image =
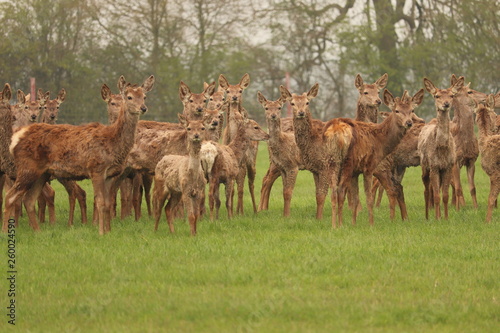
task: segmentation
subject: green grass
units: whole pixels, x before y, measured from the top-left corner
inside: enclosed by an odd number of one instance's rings
[[[361,213],[356,226],[345,223],[341,229],[331,230],[329,203],[325,207],[325,218],[319,221],[314,219],[315,203],[312,176],[307,172],[300,173],[292,202],[292,218],[282,218],[281,181],[277,182],[273,190],[269,210],[255,216],[249,213],[249,200],[245,206],[247,214],[227,221],[225,209],[221,211],[223,218],[215,222],[204,219],[200,222],[197,237],[190,237],[188,223],[176,220],[176,233],[171,235],[163,217],[158,232],[154,232],[152,219],[113,221],[111,233],[100,238],[96,227],[77,223],[71,228],[67,228],[67,197],[56,182],[58,223],[54,226],[43,224],[41,233],[34,234],[23,217],[17,232],[17,330],[29,332],[365,332],[497,332],[500,326],[500,224],[497,210],[492,224],[484,224],[489,181],[478,165],[476,179],[480,209],[474,210],[466,193],[467,206],[458,212],[451,208],[449,220],[425,220],[419,168],[409,169],[404,182],[410,222],[390,221],[386,198],[375,212],[375,227],[368,226],[366,208]],[[267,151],[264,143],[259,154],[257,192],[268,165]],[[7,319],[3,314],[0,331],[6,331]],[[8,306],[8,298],[3,291],[3,307]],[[1,242],[7,250],[6,235],[1,235]],[[345,210],[345,222],[350,221],[350,210]],[[4,271],[7,271],[7,258],[4,254]],[[87,181],[88,197],[92,198],[90,186]],[[4,279],[2,291],[9,287]]]

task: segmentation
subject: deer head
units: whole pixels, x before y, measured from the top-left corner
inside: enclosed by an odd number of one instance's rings
[[[137,115],[147,113],[147,106],[145,105],[146,95],[149,91],[151,91],[154,85],[155,79],[153,75],[147,78],[141,86],[133,85],[126,83],[125,79],[122,74],[120,77],[118,87],[119,85],[120,92],[125,103],[125,104],[129,106],[127,109],[129,113]]]
[[[190,117],[202,117],[204,109],[207,103],[208,99],[215,91],[215,81],[205,87],[203,92],[198,94],[192,93],[189,87],[181,80],[179,88],[179,97],[183,104],[184,109],[183,113],[188,115]]]
[[[113,94],[110,89],[105,83],[101,88],[101,96],[104,101],[107,105],[108,116],[108,120],[110,124],[114,123],[118,117],[121,108],[124,102],[121,94]]]
[[[382,102],[379,96],[379,92],[386,87],[388,79],[388,74],[386,73],[383,75],[372,84],[365,84],[360,74],[357,74],[355,81],[355,85],[359,92],[359,96],[358,103],[368,106],[373,107],[378,107]]]
[[[425,88],[434,98],[435,105],[438,112],[449,111],[453,101],[458,92],[463,86],[464,82],[464,78],[460,77],[453,85],[446,89],[440,89],[436,88],[434,84],[428,79],[424,77],[424,84]]]
[[[44,94],[39,88],[38,95],[39,99],[44,99],[44,104],[42,105],[43,109],[43,117],[46,122],[53,124],[57,121],[58,114],[60,105],[64,101],[66,96],[66,92],[64,88],[60,90],[58,96],[54,99],[50,101],[50,93],[49,91]]]
[[[476,101],[478,103],[486,101],[487,94],[471,89],[470,86],[470,81],[467,85],[463,85],[459,90],[458,88],[457,94],[455,100],[462,104],[474,106]],[[450,80],[452,86],[464,77],[457,78],[453,73]]]
[[[311,88],[308,92],[301,95],[291,94],[284,86],[280,86],[281,99],[290,102],[292,109],[294,118],[298,119],[302,119],[306,117],[306,115],[310,115],[309,102],[317,96],[319,88],[319,84],[317,83],[311,87]]]
[[[0,101],[8,104],[12,96],[12,92],[11,89],[10,84],[6,83],[2,91],[1,93],[0,91]]]
[[[384,103],[391,109],[391,114],[396,123],[399,127],[403,127],[407,129],[413,125],[413,117],[415,108],[419,106],[422,103],[424,95],[424,90],[420,89],[414,96],[410,98],[407,91],[405,90],[401,98],[394,98],[392,94],[386,89],[383,95],[384,99]]]
[[[30,100],[30,94],[25,95],[23,91],[18,90],[17,94],[17,98],[18,102],[16,106],[17,110],[14,115],[16,121],[19,121],[18,125],[21,126],[27,125],[31,122],[37,122],[40,113],[42,109],[42,105],[46,102],[43,96],[37,100],[33,101]]]
[[[206,126],[207,126],[209,130],[214,130],[220,127],[222,127],[224,120],[224,112],[227,112],[228,107],[228,103],[224,103],[217,108],[213,109],[205,108],[204,111],[205,115],[207,115],[207,121]]]
[[[189,144],[189,142],[196,143],[200,143],[205,137],[205,132],[206,128],[205,125],[207,120],[205,116],[202,120],[196,120],[190,119],[183,114],[178,114],[179,122],[183,125],[187,132],[187,140]]]
[[[257,94],[259,103],[262,105],[265,111],[266,120],[269,122],[280,120],[281,116],[281,112],[283,105],[283,101],[281,97],[278,100],[274,101],[270,101],[265,98],[263,94],[262,94],[259,90]]]
[[[226,98],[230,103],[237,104],[242,102],[242,96],[243,90],[249,86],[250,82],[250,77],[247,72],[242,78],[238,84],[234,85],[230,85],[224,75],[220,73],[219,80],[219,86],[224,90],[226,94]]]
[[[218,108],[224,103],[225,99],[225,92],[223,88],[219,85],[218,89],[209,97],[209,100],[207,106],[208,109],[214,109]],[[204,89],[205,89],[209,86],[208,83],[204,82]]]
[[[474,110],[475,115],[476,113],[476,121],[480,129],[485,128],[487,134],[492,134],[494,131],[495,124],[497,116],[494,110],[495,106],[495,95],[491,94],[487,96],[484,102],[478,102],[474,101],[475,105]]]
[[[264,131],[256,121],[251,119],[246,118],[242,121],[245,127],[245,133],[248,139],[255,141],[265,141],[269,139],[269,134]]]

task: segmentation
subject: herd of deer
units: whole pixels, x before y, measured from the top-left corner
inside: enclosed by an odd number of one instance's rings
[[[238,84],[232,85],[220,74],[218,90],[214,82],[206,84],[202,93],[194,94],[185,83],[180,82],[179,95],[184,107],[177,123],[138,120],[147,110],[145,103],[146,95],[154,86],[154,76],[147,78],[142,85],[131,85],[121,76],[118,82],[119,94],[113,94],[106,84],[101,87],[101,96],[107,105],[109,124],[92,123],[78,126],[55,123],[59,107],[66,97],[64,88],[53,101],[49,92],[38,91],[37,98],[17,91],[17,104],[11,105],[12,90],[6,83],[0,96],[0,189],[7,188],[2,231],[6,233],[11,217],[18,221],[24,203],[30,224],[35,231],[40,230],[39,223],[44,221],[47,205],[51,224],[55,222],[54,193],[49,181],[56,179],[65,187],[69,196],[69,225],[73,223],[75,203],[79,203],[83,223],[87,222],[86,192],[75,182],[84,179],[91,179],[94,191],[94,224],[99,224],[99,234],[111,231],[111,220],[116,213],[116,192],[120,189],[122,219],[134,210],[136,221],[141,217],[142,192],[144,192],[149,215],[154,215],[156,231],[164,208],[170,231],[174,232],[173,219],[186,213],[192,235],[196,234],[197,219],[205,212],[205,190],[207,183],[210,219],[218,218],[220,206],[219,189],[221,182],[225,185],[227,216],[233,217],[234,182],[237,184],[237,213],[243,214],[244,181],[247,176],[254,212],[268,209],[271,187],[280,175],[283,182],[284,216],[289,216],[292,196],[298,170],[309,170],[313,175],[316,191],[316,217],[321,220],[327,192],[331,190],[332,226],[342,225],[343,205],[347,196],[354,224],[360,209],[358,179],[362,173],[370,225],[374,223],[373,209],[376,191],[385,189],[389,198],[390,216],[394,219],[396,203],[404,220],[408,218],[401,181],[407,167],[421,165],[426,215],[434,206],[436,219],[441,218],[440,200],[443,200],[444,218],[448,217],[449,186],[452,185],[452,202],[458,210],[465,202],[460,182],[460,168],[466,165],[472,204],[477,208],[474,180],[474,163],[481,152],[481,166],[491,179],[486,221],[490,222],[500,187],[500,123],[494,111],[495,102],[500,105],[500,95],[487,95],[471,89],[461,77],[452,76],[450,88],[440,89],[424,77],[424,86],[435,102],[436,118],[427,123],[413,112],[424,100],[424,88],[411,97],[406,90],[401,97],[395,97],[385,88],[389,77],[385,74],[372,84],[365,84],[360,75],[356,76],[355,85],[359,92],[356,118],[335,118],[325,122],[313,118],[309,106],[310,101],[318,95],[319,85],[315,84],[308,92],[297,96],[280,85],[280,98],[275,101],[268,100],[258,91],[258,100],[265,110],[268,134],[249,115],[242,105],[243,91],[249,86],[250,78],[246,73]],[[260,200],[257,208],[254,192],[255,170],[258,142],[268,140],[270,165],[262,184]],[[280,118],[285,102],[291,103],[293,118]],[[382,90],[384,103],[392,112],[378,112],[382,101],[379,95]],[[479,130],[479,145],[474,132],[474,113]],[[152,208],[150,193],[154,181]],[[4,200],[0,190],[0,206]],[[38,215],[34,206],[38,200]],[[42,110],[41,123],[37,121]],[[455,116],[450,119],[451,109]]]

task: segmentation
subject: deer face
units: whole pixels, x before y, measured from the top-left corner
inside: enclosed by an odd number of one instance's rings
[[[101,93],[102,99],[107,103],[108,119],[109,123],[111,124],[115,122],[119,115],[120,110],[124,102],[122,94],[112,94],[110,88],[104,83],[101,89]]]
[[[494,110],[495,106],[495,97],[492,93],[486,97],[484,101],[480,102],[475,102],[474,112],[476,115],[476,121],[479,127],[483,127],[490,126],[491,131],[495,125],[496,120],[497,116]]]
[[[230,85],[224,75],[221,74],[219,77],[219,86],[225,91],[226,95],[226,100],[233,104],[238,104],[242,102],[242,96],[243,90],[247,88],[250,82],[250,78],[248,74],[245,74],[240,81],[240,83],[235,85]]]
[[[250,140],[257,141],[265,141],[269,139],[269,134],[264,131],[257,122],[251,119],[247,119],[246,121],[245,119],[245,132],[247,136]]]
[[[385,74],[378,79],[375,83],[371,84],[365,84],[359,73],[355,80],[355,85],[358,90],[359,96],[358,103],[370,107],[378,107],[382,102],[379,96],[380,90],[384,89],[387,83],[389,75]]]
[[[384,103],[390,108],[392,112],[392,116],[399,127],[403,127],[406,129],[410,128],[413,124],[414,112],[415,108],[419,106],[423,102],[424,90],[420,89],[414,96],[410,98],[406,89],[401,98],[394,98],[391,93],[387,90],[384,91]]]
[[[14,127],[24,126],[37,121],[42,108],[41,103],[42,105],[45,101],[44,99],[40,99],[35,101],[30,101],[30,94],[26,95],[20,90],[18,90],[17,95],[18,103],[13,109],[13,113],[15,120]]]
[[[218,108],[224,103],[225,99],[225,91],[220,89],[220,87],[219,86],[219,90],[213,93],[213,95],[209,97],[209,102],[208,100],[207,108],[211,109],[215,109]]]
[[[43,110],[43,117],[47,123],[54,124],[56,122],[59,110],[60,105],[65,99],[66,93],[65,89],[61,89],[56,99],[50,100],[50,92],[47,92],[45,101],[43,105],[42,104]]]
[[[312,99],[316,97],[319,89],[319,85],[317,82],[308,92],[301,95],[291,94],[284,86],[280,86],[281,99],[289,101],[292,107],[293,115],[294,119],[303,119],[310,115],[309,103]]]
[[[215,82],[209,85],[206,85],[204,90],[202,93],[196,94],[192,93],[189,87],[185,83],[181,81],[179,89],[179,96],[183,104],[184,109],[183,113],[189,115],[189,117],[193,117],[198,118],[203,116],[204,110],[207,104],[208,98],[214,93],[215,89]]]
[[[145,105],[146,95],[147,92],[151,91],[154,85],[155,79],[152,74],[149,78],[147,78],[141,86],[127,84],[124,77],[120,76],[118,84],[120,91],[126,105],[128,105],[127,109],[129,113],[138,115],[147,112],[147,106]]]
[[[26,113],[28,121],[31,122],[37,122],[40,113],[42,109],[42,107],[39,100],[35,101],[29,101],[24,104],[24,112]]]
[[[222,128],[222,126],[224,122],[224,111],[223,111],[225,104],[224,104],[219,107],[220,108],[212,109],[207,109],[209,108],[204,109],[204,116],[206,127],[210,130],[218,130],[216,129]]]
[[[258,93],[258,99],[265,111],[266,121],[267,119],[268,124],[271,123],[279,121],[281,117],[281,111],[283,106],[283,102],[281,98],[275,101],[270,101],[266,99],[260,91]]]
[[[185,123],[185,127],[187,132],[187,140],[190,142],[201,142],[205,137],[205,131],[206,129],[204,120],[190,120]]]
[[[449,88],[445,89],[440,89],[436,88],[432,82],[426,78],[424,78],[424,85],[426,89],[434,98],[436,108],[438,112],[444,112],[449,111],[450,108],[454,99],[457,94],[459,89],[461,89],[463,85],[464,79],[462,76],[456,83]]]

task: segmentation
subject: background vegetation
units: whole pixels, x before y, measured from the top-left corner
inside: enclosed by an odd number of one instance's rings
[[[325,219],[315,220],[314,186],[310,172],[300,171],[292,203],[291,218],[281,218],[283,205],[280,180],[276,183],[272,193],[269,210],[255,215],[249,213],[250,201],[244,202],[247,214],[227,221],[224,207],[219,221],[212,222],[203,217],[196,237],[189,236],[189,224],[182,220],[175,221],[176,233],[170,235],[165,218],[161,220],[158,232],[153,231],[153,220],[145,215],[139,222],[114,219],[111,233],[102,238],[95,227],[78,223],[71,229],[66,224],[68,209],[66,193],[56,181],[57,225],[42,225],[42,232],[35,235],[23,217],[17,230],[17,330],[27,332],[356,332],[497,332],[500,325],[499,305],[500,285],[498,274],[500,270],[498,209],[494,213],[494,223],[484,224],[489,180],[481,170],[477,171],[476,181],[480,209],[473,209],[467,194],[467,206],[458,212],[452,207],[449,220],[425,220],[420,168],[410,168],[404,180],[410,222],[390,221],[386,198],[375,212],[375,227],[369,227],[366,209],[362,211],[356,226],[350,225],[350,211],[346,210],[344,227],[331,230],[329,203],[325,207]],[[266,147],[262,143],[258,161],[257,189],[268,166]],[[0,235],[0,243],[6,248],[6,235]],[[88,193],[92,193],[90,182],[84,181]],[[5,317],[0,324],[0,330],[7,326]]]
[[[356,91],[353,84],[355,73],[361,73],[366,82],[372,82],[386,71],[390,75],[388,89],[400,97],[404,88],[414,92],[422,86],[422,77],[427,76],[438,85],[447,86],[451,74],[464,75],[477,90],[489,93],[498,91],[500,54],[500,7],[497,0],[391,0],[343,0],[334,2],[323,0],[252,0],[140,0],[136,1],[54,0],[50,4],[42,0],[21,0],[0,3],[0,79],[11,84],[16,89],[29,90],[29,77],[35,77],[39,86],[56,94],[63,86],[69,93],[61,110],[59,122],[78,123],[92,121],[107,121],[99,93],[102,82],[114,87],[119,75],[124,74],[129,81],[138,82],[152,73],[157,77],[157,84],[149,99],[150,112],[144,118],[173,121],[181,106],[178,96],[178,85],[182,79],[196,92],[201,91],[203,81],[214,81],[223,72],[231,82],[237,82],[246,71],[251,75],[252,82],[245,103],[255,119],[261,117],[254,95],[260,89],[269,98],[277,98],[279,85],[284,83],[285,72],[291,73],[291,91],[304,92],[317,81],[321,84],[320,94],[315,105],[316,117],[325,119],[335,116],[353,116]],[[421,108],[421,114],[428,118],[432,115],[432,106],[427,101],[429,108]]]

